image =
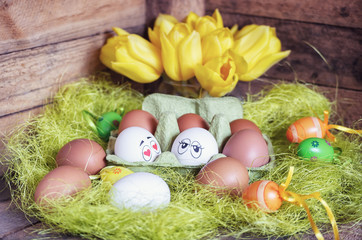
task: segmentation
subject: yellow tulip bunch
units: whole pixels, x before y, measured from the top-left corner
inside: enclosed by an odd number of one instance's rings
[[[211,16],[199,16],[192,12],[181,22],[171,15],[165,14],[160,14],[155,21],[153,29],[149,27],[148,32],[149,41],[135,34],[131,34],[119,28],[112,28],[118,35],[109,39],[101,49],[100,60],[109,68],[137,82],[148,83],[156,81],[164,71],[173,81],[186,81],[195,77],[200,84],[211,96],[218,97],[223,96],[234,89],[238,81],[250,81],[259,77],[272,66],[289,55],[290,51],[281,51],[281,43],[276,34],[275,28],[263,25],[248,25],[239,30],[237,24],[231,28],[224,27],[222,18],[217,8]]]

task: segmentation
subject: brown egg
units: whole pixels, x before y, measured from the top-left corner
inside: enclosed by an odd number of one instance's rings
[[[179,117],[177,120],[180,132],[181,132],[187,129],[195,127],[203,128],[207,130],[209,129],[209,124],[200,116],[196,114],[192,113],[188,113]]]
[[[74,194],[91,186],[91,181],[88,174],[81,169],[71,166],[60,166],[49,172],[39,183],[36,189],[34,196],[35,202],[43,206],[47,204],[46,199],[53,200],[59,199],[59,198],[73,195]]]
[[[250,129],[244,129],[233,134],[230,138],[225,145],[222,153],[227,156],[234,158],[238,160],[247,167],[259,167],[264,165],[268,163],[269,159],[268,146],[262,135],[255,131]]]
[[[56,161],[58,166],[62,166],[67,165],[77,167],[82,169],[90,175],[97,174],[100,170],[106,166],[105,158],[106,154],[104,150],[101,145],[92,140],[88,139],[76,139],[69,142],[62,147],[58,153],[56,157]]]
[[[233,134],[241,130],[248,129],[252,129],[262,134],[262,133],[258,126],[253,122],[249,120],[245,119],[237,119],[231,122],[230,121],[231,134]]]
[[[208,185],[215,189],[217,194],[221,194],[229,192],[233,195],[241,196],[242,192],[248,185],[249,177],[248,172],[245,166],[241,162],[236,159],[229,157],[222,157],[211,162],[205,165],[196,176],[196,181],[201,184]]]
[[[158,124],[158,120],[150,113],[146,111],[136,109],[138,110],[133,110],[126,113],[122,119],[121,122],[119,126],[118,133],[122,132],[125,129],[129,127],[140,127],[144,128],[153,134],[155,134],[156,129]]]

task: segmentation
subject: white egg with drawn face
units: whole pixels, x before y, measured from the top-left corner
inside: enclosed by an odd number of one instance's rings
[[[197,127],[193,127],[185,130],[178,135],[174,141],[171,150],[172,153],[174,153],[180,163],[184,165],[193,165],[193,166],[205,164],[210,160],[212,156],[218,153],[218,146],[216,141],[214,137],[210,132],[205,129]]]
[[[115,155],[121,158],[126,161],[131,162],[143,162],[141,161],[149,162],[153,162],[157,156],[161,154],[161,149],[159,144],[155,137],[147,130],[143,128],[139,127],[130,127],[123,130],[118,136],[115,143]]]

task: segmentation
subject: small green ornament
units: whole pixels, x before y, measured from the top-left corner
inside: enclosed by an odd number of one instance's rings
[[[122,117],[124,113],[124,109],[123,108],[116,112],[108,112],[99,117],[97,117],[89,112],[85,110],[82,111],[84,117],[88,122],[90,126],[103,140],[108,141],[111,131],[118,129],[118,127],[122,119]]]
[[[326,140],[322,138],[312,137],[314,138],[309,138],[302,141],[299,145],[297,151],[297,155],[305,160],[316,161],[322,161],[330,163],[333,162],[335,156],[341,155],[340,154],[342,150],[340,149],[342,148],[334,147]],[[337,151],[336,155],[335,151]]]

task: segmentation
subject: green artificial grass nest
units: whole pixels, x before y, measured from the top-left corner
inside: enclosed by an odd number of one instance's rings
[[[55,156],[62,146],[71,140],[78,138],[91,138],[106,148],[106,144],[91,129],[82,116],[82,111],[87,110],[96,115],[122,107],[127,111],[141,108],[144,96],[126,85],[117,86],[104,77],[96,77],[92,79],[85,79],[62,87],[52,100],[53,104],[47,106],[42,114],[30,120],[16,129],[7,140],[7,152],[2,159],[9,167],[5,177],[16,186],[12,190],[13,201],[28,215],[36,217],[56,231],[65,232],[89,238],[116,239],[208,239],[223,235],[240,236],[246,232],[255,236],[286,236],[310,232],[310,224],[303,208],[284,202],[281,208],[272,214],[246,208],[241,199],[227,196],[221,197],[195,184],[193,175],[184,176],[172,170],[154,171],[168,183],[171,191],[171,203],[167,208],[147,214],[118,209],[109,203],[108,194],[111,184],[97,180],[92,180],[92,187],[74,196],[53,204],[50,209],[41,208],[35,204],[33,197],[37,184],[48,172],[56,167]],[[274,85],[271,89],[247,97],[244,104],[244,118],[254,121],[266,135],[271,138],[276,156],[276,166],[264,175],[262,179],[271,180],[279,184],[283,183],[286,179],[290,166],[296,167],[288,190],[301,194],[320,192],[322,197],[329,205],[333,212],[338,224],[350,222],[359,222],[362,218],[362,192],[361,141],[360,136],[336,132],[337,141],[332,145],[340,147],[343,151],[339,158],[341,164],[330,164],[318,162],[307,162],[297,158],[295,145],[289,143],[285,136],[286,131],[290,124],[302,117],[316,115],[323,120],[323,110],[331,110],[332,104],[322,95],[306,85],[294,83]],[[322,205],[315,199],[306,200],[313,218],[322,231],[331,229],[328,217]]]

